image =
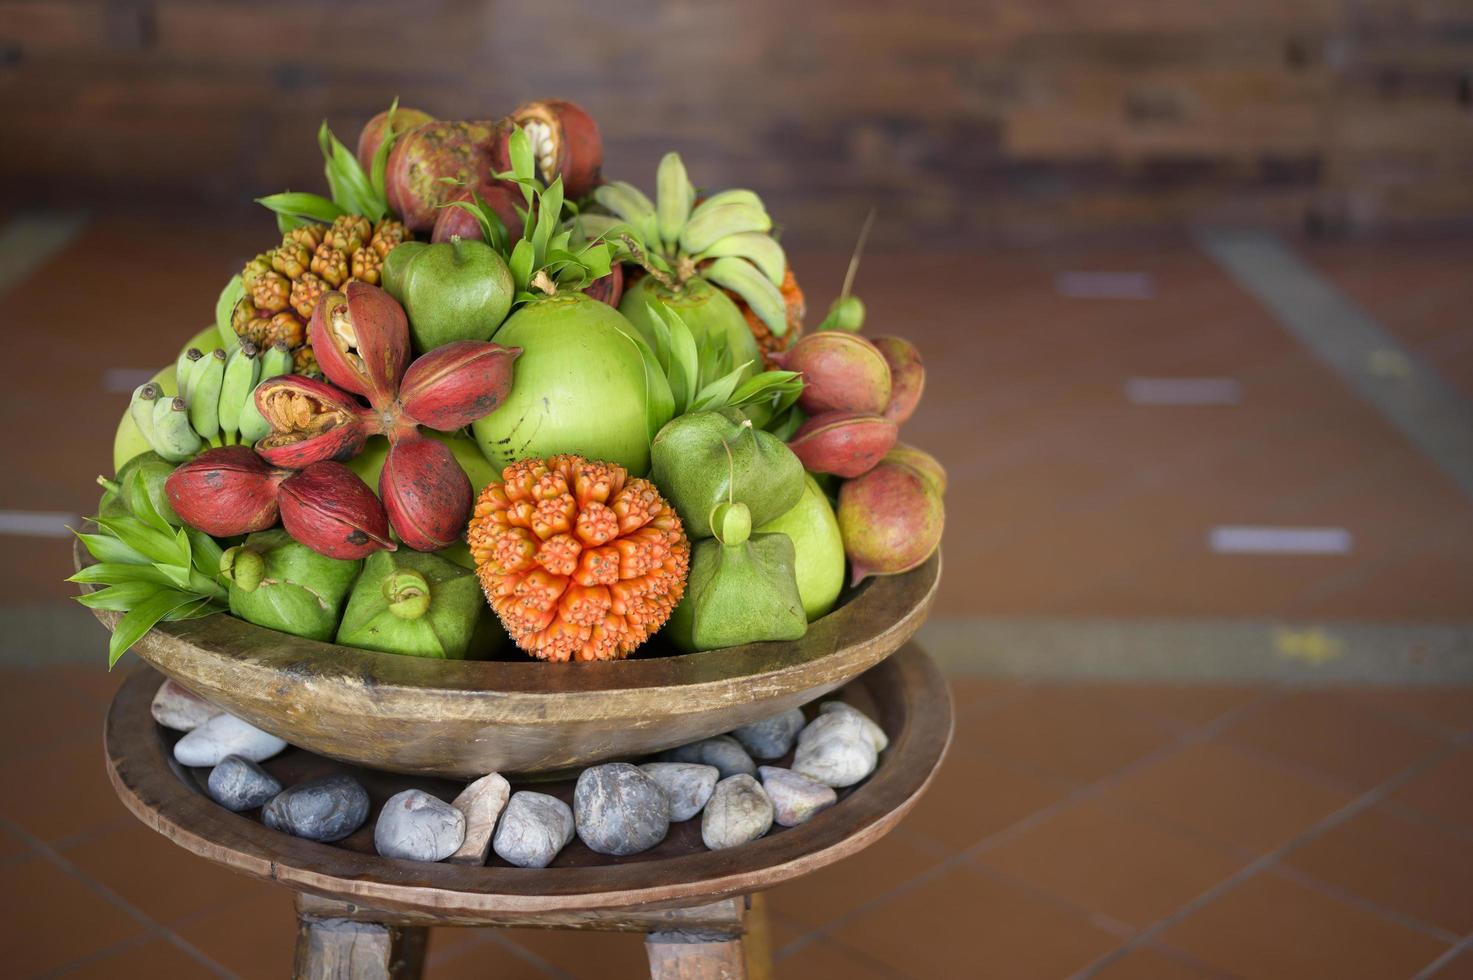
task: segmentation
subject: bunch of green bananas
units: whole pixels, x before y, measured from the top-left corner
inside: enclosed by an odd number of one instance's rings
[[[738,188],[715,193],[696,204],[696,191],[678,154],[671,151],[663,157],[656,174],[657,191],[655,204],[635,186],[618,180],[596,188],[594,198],[614,217],[589,214],[578,218],[589,235],[605,234],[622,223],[634,229],[650,263],[678,283],[698,276],[739,295],[777,337],[787,332],[787,311],[780,289],[786,268],[784,251],[770,233],[774,225],[761,200],[753,191]]]
[[[261,381],[292,372],[294,358],[283,341],[262,352],[248,340],[228,351],[219,348],[207,354],[191,347],[180,355],[176,368],[178,396],[168,399],[156,382],[145,383],[134,391],[129,408],[131,417],[154,451],[165,460],[178,463],[213,445],[252,444],[270,433],[270,428],[255,404],[254,391]]]

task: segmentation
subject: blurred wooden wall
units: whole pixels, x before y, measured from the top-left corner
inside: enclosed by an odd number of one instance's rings
[[[244,199],[284,188],[317,189],[321,174],[313,132],[324,116],[351,145],[361,122],[393,98],[451,117],[495,117],[528,98],[556,94],[585,104],[605,128],[607,172],[649,187],[659,154],[676,147],[702,186],[747,185],[762,191],[802,244],[846,246],[870,203],[880,206],[880,240],[898,245],[952,244],[1222,216],[1339,229],[1473,219],[1473,0],[943,0],[912,3],[853,0],[520,2],[339,0],[0,0],[0,199],[137,200],[161,195],[193,202]]]

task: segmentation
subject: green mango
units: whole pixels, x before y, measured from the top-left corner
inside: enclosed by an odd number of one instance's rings
[[[414,251],[400,273],[390,278],[390,294],[404,306],[415,351],[423,353],[458,340],[488,341],[509,313],[516,286],[506,262],[498,252],[482,241],[455,238],[450,241],[428,245]]]
[[[346,598],[363,564],[361,560],[339,560],[318,554],[290,537],[284,530],[276,529],[252,533],[243,544],[227,549],[221,560],[221,571],[229,581],[229,605],[231,614],[254,624],[311,639],[330,641],[336,631]]]
[[[796,581],[794,544],[786,534],[752,534],[750,510],[741,503],[719,505],[714,516],[720,535],[694,542],[685,593],[661,633],[684,651],[710,650],[753,642],[800,639],[808,627]]]
[[[435,555],[402,549],[395,552],[375,552],[367,558],[351,594],[335,638],[339,644],[397,654],[442,659],[464,659],[486,606],[476,577],[471,571]]]
[[[794,453],[777,437],[755,427],[739,408],[686,414],[669,422],[659,432],[651,445],[651,478],[677,510],[691,539],[712,536],[710,516],[716,506],[730,500],[746,504],[756,526],[778,518],[798,503],[804,491],[804,468]]]
[[[837,518],[828,498],[812,475],[805,477],[805,490],[798,504],[782,515],[758,528],[758,533],[783,533],[792,540],[796,552],[795,571],[798,590],[808,622],[812,622],[832,610],[842,589],[845,579],[845,554]]]

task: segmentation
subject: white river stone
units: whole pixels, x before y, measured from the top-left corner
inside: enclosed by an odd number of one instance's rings
[[[771,828],[774,817],[774,807],[763,788],[752,775],[737,774],[718,783],[703,813],[701,829],[703,842],[712,851],[738,846],[760,838]]]
[[[174,746],[174,756],[181,765],[201,767],[217,765],[227,755],[238,755],[255,762],[263,761],[283,751],[288,746],[285,741],[229,714],[220,714],[184,735]]]

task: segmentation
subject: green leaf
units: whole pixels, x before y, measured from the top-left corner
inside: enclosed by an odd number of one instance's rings
[[[540,197],[537,219],[531,238],[535,253],[534,267],[539,268],[544,265],[549,243],[561,220],[563,194],[561,178],[559,176]]]
[[[683,415],[689,408],[699,384],[699,353],[692,333],[678,313],[663,304],[656,304],[656,308],[665,320],[670,330],[672,362],[671,381],[677,404]],[[678,392],[675,377],[677,373],[680,379]]]
[[[154,505],[148,490],[146,477],[142,469],[135,469],[129,476],[124,489],[125,498],[129,511],[145,525],[164,534],[173,535],[176,529],[163,518]]]
[[[185,565],[189,564],[190,556],[187,548],[181,549],[174,535],[156,530],[136,518],[124,517],[98,518],[98,526],[111,533],[131,548],[148,557],[149,561]]]
[[[534,156],[530,141],[522,127],[517,124],[508,140],[508,154],[514,176],[520,181],[536,181],[536,176]],[[528,205],[532,204],[529,196]],[[524,183],[524,191],[527,189]]]
[[[65,580],[72,583],[85,584],[116,585],[131,582],[145,582],[157,585],[167,585],[170,579],[150,564],[113,563],[103,562],[85,567]]]
[[[89,608],[121,612],[125,612],[138,606],[164,588],[155,583],[137,581],[125,582],[98,590],[82,594],[76,597],[79,603]]]
[[[757,401],[781,391],[791,388],[797,393],[801,393],[802,387],[801,376],[798,372],[788,371],[766,371],[747,379],[733,392],[728,401],[728,405],[735,407]]]
[[[220,572],[220,564],[224,550],[210,535],[192,528],[184,528],[190,544],[193,565],[202,574],[217,582]]]
[[[99,534],[74,532],[92,556],[100,562],[107,563],[151,566],[151,559],[123,542],[112,534]]]
[[[302,192],[285,192],[256,199],[258,203],[277,214],[281,218],[285,218],[294,223],[283,229],[283,233],[306,223],[329,223],[345,213],[337,204],[319,195]]]
[[[178,565],[156,562],[154,567],[168,579],[170,585],[181,590],[190,590],[191,575],[192,569],[187,565]]]
[[[113,667],[125,652],[163,618],[180,607],[199,600],[195,596],[172,590],[161,590],[127,612],[117,623],[109,643],[109,668]]]
[[[228,608],[206,597],[200,597],[197,601],[177,608],[164,616],[163,621],[173,622],[201,618],[220,612],[227,612]]]
[[[518,292],[526,291],[534,270],[534,246],[525,238],[518,241],[513,248],[508,264]]]
[[[720,408],[728,405],[730,397],[742,379],[742,373],[748,365],[745,363],[701,388],[693,404],[690,411],[700,411],[710,408]]]

